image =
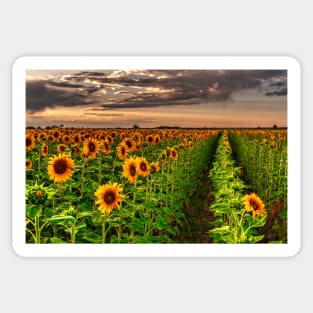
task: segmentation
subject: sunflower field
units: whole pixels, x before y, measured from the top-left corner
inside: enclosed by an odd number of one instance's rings
[[[287,130],[233,130],[211,129],[124,129],[68,128],[55,127],[43,129],[26,129],[26,151],[25,155],[26,179],[26,243],[176,243],[189,242],[183,234],[189,222],[188,210],[198,210],[197,216],[203,206],[208,211],[200,217],[206,219],[205,231],[208,243],[230,243],[287,242]],[[205,190],[200,197],[199,190]],[[196,208],[194,202],[200,203]]]

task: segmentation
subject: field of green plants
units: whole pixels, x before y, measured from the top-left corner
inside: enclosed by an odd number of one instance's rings
[[[46,129],[26,129],[26,222],[25,241],[30,244],[67,243],[219,243],[287,243],[287,131],[278,129],[266,130],[178,129],[118,129],[50,128]],[[199,215],[202,221],[201,231],[206,236],[186,236],[187,232],[198,232]]]

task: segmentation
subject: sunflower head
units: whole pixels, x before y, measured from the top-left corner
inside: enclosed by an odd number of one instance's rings
[[[111,152],[110,145],[107,140],[103,140],[102,145],[102,152],[106,154],[110,154]]]
[[[108,183],[99,187],[95,193],[94,193],[97,198],[97,199],[95,203],[99,205],[98,209],[102,214],[106,214],[109,215],[112,211],[114,209],[118,209],[121,201],[124,196],[124,195],[121,194],[122,190],[122,187],[116,183],[110,184],[112,183]]]
[[[154,144],[154,139],[153,135],[149,134],[151,135],[147,135],[146,138],[146,142],[149,144]]]
[[[31,134],[27,134],[25,140],[26,138],[26,150],[28,151],[32,150],[33,146],[34,148],[35,143],[35,139],[33,135]]]
[[[152,162],[150,165],[150,167],[153,173],[154,172],[159,172],[160,171],[160,167],[158,163],[156,163]]]
[[[41,148],[41,155],[45,157],[46,156],[49,154],[49,149],[48,145],[44,144],[43,144]]]
[[[28,169],[32,168],[32,161],[28,159],[26,159],[25,163],[26,169]]]
[[[123,141],[123,143],[125,146],[127,150],[127,152],[131,152],[135,150],[136,146],[134,141],[130,138],[125,138]]]
[[[73,160],[69,157],[63,154],[58,155],[60,156],[56,156],[51,159],[48,166],[48,173],[50,177],[50,179],[57,183],[62,183],[66,181],[71,177],[73,172],[72,172],[75,167]]]
[[[66,148],[65,144],[60,144],[57,146],[57,150],[60,154],[65,153],[66,149]]]
[[[96,157],[98,149],[99,149],[99,144],[97,140],[90,138],[89,138],[84,141],[83,152],[87,157],[87,159],[92,159]]]
[[[138,160],[132,157],[131,158],[125,161],[123,165],[123,176],[127,178],[129,182],[133,183],[136,181],[138,174]]]
[[[170,153],[170,159],[173,160],[177,160],[178,156],[178,155],[177,151],[173,148],[171,148]]]
[[[154,136],[154,142],[155,144],[159,144],[161,140],[159,135],[158,134]]]
[[[127,153],[127,148],[122,142],[117,149],[117,154],[119,159],[124,160],[126,159],[128,152]]]
[[[256,194],[252,193],[253,194],[246,195],[243,197],[243,201],[244,207],[247,212],[251,212],[251,213],[253,217],[258,216],[262,216],[265,214],[265,210],[264,208],[265,206],[263,202]]]
[[[138,174],[143,177],[146,177],[149,173],[150,172],[149,167],[148,161],[143,157],[139,157],[141,158],[137,158],[138,170]]]

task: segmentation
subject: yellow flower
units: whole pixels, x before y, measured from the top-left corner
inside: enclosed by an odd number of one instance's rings
[[[83,152],[87,157],[88,159],[92,159],[96,157],[98,149],[99,149],[99,144],[97,140],[91,138],[84,141]]]
[[[111,213],[113,209],[115,209],[119,208],[119,205],[124,195],[119,194],[122,192],[122,187],[116,183],[110,184],[112,183],[109,183],[104,185],[100,186],[94,194],[98,198],[95,203],[100,205],[99,206],[99,210],[102,214],[107,213],[105,214],[109,214]]]
[[[72,171],[75,167],[73,160],[69,157],[63,154],[61,154],[61,155],[53,157],[50,161],[48,167],[48,173],[50,177],[50,179],[57,183],[62,183],[68,180],[72,175]]]
[[[246,195],[243,197],[244,207],[247,212],[251,212],[251,213],[253,217],[257,216],[261,216],[265,214],[265,210],[264,208],[265,206],[263,202],[256,194],[252,193],[253,194]]]
[[[123,176],[127,178],[129,182],[133,183],[136,181],[138,174],[138,160],[131,157],[131,158],[125,161],[123,167]]]
[[[149,165],[146,159],[142,157],[141,158],[137,158],[138,172],[139,175],[145,177],[148,175],[150,171],[149,170]]]

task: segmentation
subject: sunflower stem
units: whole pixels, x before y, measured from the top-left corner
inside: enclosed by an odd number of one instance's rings
[[[39,225],[40,221],[39,219],[39,215],[38,213],[35,217],[35,238],[36,238],[35,242],[36,244],[40,244],[40,229]]]
[[[106,216],[104,213],[102,216],[102,243],[105,243],[106,231],[105,233],[106,220]]]

